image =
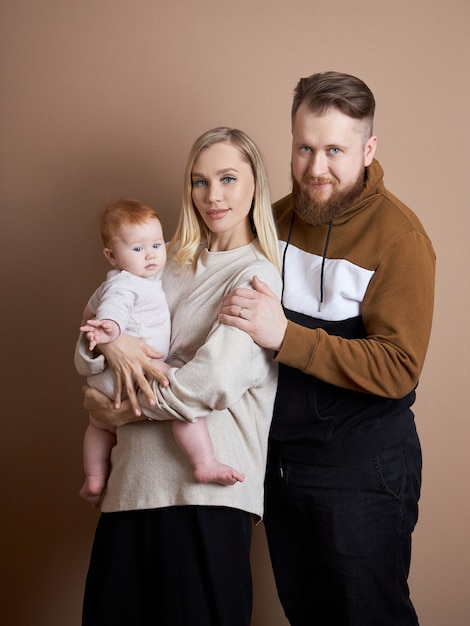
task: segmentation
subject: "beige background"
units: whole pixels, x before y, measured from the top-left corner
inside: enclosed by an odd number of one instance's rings
[[[469,59],[470,5],[467,0],[332,0],[328,3],[315,0],[171,0],[0,0],[1,92],[0,106],[1,254],[1,503],[2,625],[17,626],[78,626],[87,561],[97,514],[78,499],[77,492],[82,481],[81,444],[86,418],[81,406],[80,379],[71,365],[73,348],[84,302],[107,270],[94,220],[98,206],[122,196],[135,196],[154,206],[163,215],[167,237],[172,234],[178,212],[184,161],[192,141],[204,130],[222,124],[240,127],[254,137],[265,155],[274,200],[289,191],[290,126],[289,118],[292,90],[300,76],[331,68],[361,76],[377,95],[378,157],[385,169],[387,186],[419,214],[431,235],[438,255],[437,297],[433,335],[415,409],[424,451],[424,484],[410,583],[423,626],[465,626],[470,623],[468,593],[470,505],[468,495],[470,427],[468,418],[469,326],[468,266],[469,209],[463,191],[469,179]],[[253,626],[281,626],[285,624],[273,585],[262,526],[254,534],[255,609]]]

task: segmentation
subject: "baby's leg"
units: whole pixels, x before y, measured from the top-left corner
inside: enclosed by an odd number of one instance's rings
[[[172,421],[173,433],[176,441],[189,461],[193,469],[194,477],[198,482],[205,483],[215,482],[224,485],[231,485],[244,480],[245,475],[239,472],[231,467],[220,462],[215,457],[211,440],[207,424],[204,418],[200,418],[196,423],[192,423],[176,420]]]
[[[116,441],[115,433],[90,423],[85,433],[83,448],[83,459],[86,478],[84,483],[78,494],[96,509],[99,505],[104,488],[108,477],[111,451]]]
[[[79,494],[96,509],[99,505],[109,472],[111,451],[116,442],[115,431],[112,427],[104,427],[90,417],[90,423],[85,433],[83,445],[83,460],[86,478]],[[112,399],[115,393],[114,376],[107,366],[103,371],[87,378],[87,383]]]

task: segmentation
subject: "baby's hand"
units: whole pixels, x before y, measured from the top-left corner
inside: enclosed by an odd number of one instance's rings
[[[86,336],[89,342],[89,350],[91,351],[99,344],[106,344],[114,341],[120,336],[120,328],[118,324],[112,320],[100,320],[92,319],[87,321],[84,325],[80,327],[80,331],[86,333]]]

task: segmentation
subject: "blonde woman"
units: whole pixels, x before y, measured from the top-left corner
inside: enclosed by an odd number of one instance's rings
[[[109,365],[130,396],[117,411],[111,401],[91,387],[86,392],[85,406],[96,420],[117,427],[117,442],[112,455],[112,467],[104,497],[87,579],[83,620],[83,626],[118,625],[250,626],[252,593],[249,557],[252,521],[263,516],[263,486],[268,436],[277,384],[277,371],[272,352],[258,347],[245,332],[217,322],[217,313],[223,296],[237,287],[251,287],[253,276],[258,276],[279,296],[281,288],[277,237],[273,219],[265,169],[256,145],[241,131],[219,127],[205,133],[193,145],[187,163],[181,215],[176,232],[169,245],[168,258],[162,279],[173,323],[166,388],[145,378],[154,370],[147,357],[157,354],[137,339],[122,335],[116,342],[102,347]],[[186,460],[172,437],[171,420],[193,421],[198,418],[206,419],[215,453],[232,466],[242,468],[246,479],[231,486],[196,483]],[[82,357],[90,371],[104,366],[104,358],[92,359],[83,341]],[[137,395],[132,391],[134,382],[141,388]]]

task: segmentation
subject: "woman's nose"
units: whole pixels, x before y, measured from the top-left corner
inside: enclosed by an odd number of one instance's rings
[[[220,187],[221,186],[216,184],[212,184],[207,187],[207,199],[210,203],[214,203],[219,202],[222,198],[222,192]]]

